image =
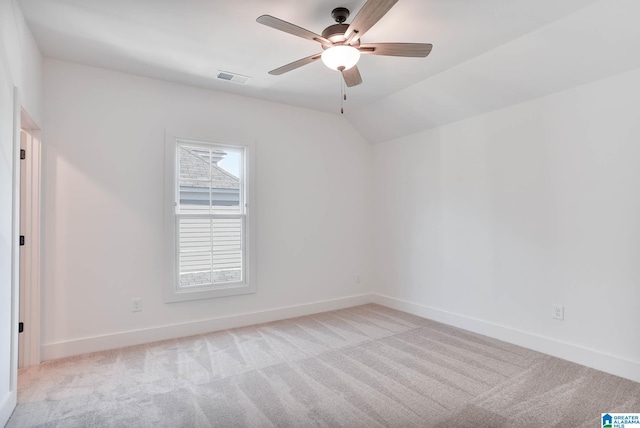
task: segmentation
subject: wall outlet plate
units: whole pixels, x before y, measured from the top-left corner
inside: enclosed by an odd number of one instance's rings
[[[141,311],[142,309],[142,299],[140,298],[133,298],[132,301],[132,312]]]
[[[552,304],[552,318],[558,320],[564,320],[564,306],[562,305],[556,304]]]

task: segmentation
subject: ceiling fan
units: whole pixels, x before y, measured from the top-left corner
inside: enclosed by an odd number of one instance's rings
[[[341,72],[348,88],[363,83],[357,64],[361,54],[409,57],[426,57],[431,52],[432,44],[418,43],[381,43],[363,44],[360,39],[371,28],[396,4],[398,0],[368,0],[349,25],[345,23],[350,13],[348,9],[341,7],[333,9],[331,15],[337,23],[324,29],[321,35],[269,15],[263,15],[257,18],[257,22],[284,32],[320,43],[324,51],[296,61],[270,71],[269,74],[280,75],[321,59],[330,68]]]

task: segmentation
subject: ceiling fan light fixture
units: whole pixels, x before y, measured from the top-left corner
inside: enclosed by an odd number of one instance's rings
[[[346,45],[339,45],[337,46],[332,46],[324,51],[321,56],[323,62],[329,69],[338,70],[344,67],[345,71],[356,65],[360,57],[360,53],[358,49],[354,47]]]

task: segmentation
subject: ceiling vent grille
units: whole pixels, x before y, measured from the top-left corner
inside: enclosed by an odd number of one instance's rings
[[[245,84],[249,81],[250,77],[234,73],[223,71],[218,71],[217,76],[218,79],[227,81],[240,84]]]

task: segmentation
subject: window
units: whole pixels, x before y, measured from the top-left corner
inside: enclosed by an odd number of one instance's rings
[[[171,193],[168,199],[166,226],[169,244],[170,280],[166,288],[165,299],[170,302],[249,293],[255,292],[252,251],[253,245],[253,204],[248,202],[253,190],[250,185],[252,155],[248,145],[222,144],[172,138],[167,143],[168,189]]]

